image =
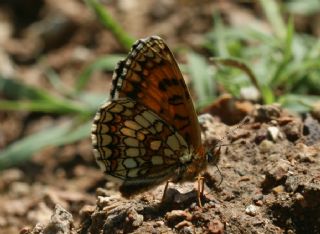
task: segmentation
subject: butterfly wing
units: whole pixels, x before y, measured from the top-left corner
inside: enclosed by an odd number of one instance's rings
[[[161,38],[156,36],[153,36],[148,38],[139,40],[134,44],[127,58],[119,62],[113,76],[113,87],[111,91],[111,96],[113,99],[128,98],[135,100],[156,113],[169,124],[176,129],[194,151],[197,152],[201,146],[201,141],[200,128],[195,110],[189,92],[182,75],[173,55],[167,46]]]
[[[123,185],[119,188],[124,196],[128,196],[148,187],[150,187],[162,182],[174,175],[182,162],[176,156],[188,150],[188,146],[182,136],[156,114],[151,110],[129,98],[121,98],[107,103],[100,108],[95,117],[92,129],[92,140],[96,159],[99,165],[110,179],[120,181]]]

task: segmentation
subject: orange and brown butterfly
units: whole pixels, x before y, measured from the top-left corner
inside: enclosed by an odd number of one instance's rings
[[[111,91],[111,100],[105,103],[96,114],[92,127],[92,140],[96,161],[105,173],[109,180],[121,182],[120,191],[123,196],[129,196],[150,188],[167,180],[174,182],[193,181],[210,161],[217,161],[212,154],[206,153],[201,141],[201,135],[200,128],[191,97],[180,70],[173,55],[163,40],[157,36],[152,36],[147,38],[138,40],[133,46],[126,59],[119,62],[113,74],[113,87]]]

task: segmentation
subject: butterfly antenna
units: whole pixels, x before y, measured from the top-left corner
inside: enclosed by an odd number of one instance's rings
[[[219,142],[223,142],[226,138],[232,134],[241,127],[249,122],[249,116],[245,116],[236,126],[232,127],[232,129],[228,130],[226,134],[221,138],[217,141]],[[225,146],[231,145],[229,144],[219,144],[218,147]]]
[[[217,185],[218,187],[222,184],[223,180],[223,177],[222,173],[217,164],[215,165],[219,173],[221,179],[220,180],[219,184]]]
[[[212,150],[212,147],[211,150],[209,152],[215,152],[212,154],[210,154],[211,158],[211,162],[214,164],[217,169],[221,179],[218,185],[219,187],[223,181],[223,175],[217,164],[218,161],[220,157],[219,156],[221,151],[221,147],[231,145],[231,143],[229,144],[222,144],[225,138],[232,134],[238,129],[249,121],[249,117],[247,116],[245,116],[240,122],[237,126],[234,127],[225,134],[222,138],[217,141],[221,143],[213,147],[213,148],[217,147],[218,149],[215,151]],[[236,144],[238,143],[234,143],[232,144]],[[239,144],[241,144],[240,142]]]

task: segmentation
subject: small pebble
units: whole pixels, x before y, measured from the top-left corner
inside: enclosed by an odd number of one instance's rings
[[[276,141],[280,135],[280,131],[278,127],[272,126],[270,128],[269,126],[267,130],[269,137],[270,135],[271,140]]]
[[[254,203],[255,202],[263,199],[263,194],[259,193],[260,194],[256,194],[253,198]]]
[[[274,145],[274,144],[272,141],[268,140],[263,140],[260,144],[259,146],[261,153],[266,153],[270,151],[270,149],[272,149]]]
[[[247,206],[245,210],[245,213],[251,216],[255,216],[257,214],[258,208],[257,206],[250,204],[252,205]]]
[[[79,213],[81,218],[84,219],[86,217],[90,217],[94,211],[96,207],[92,205],[85,205],[80,209]]]
[[[279,181],[286,177],[290,167],[290,163],[288,161],[284,160],[280,160],[274,167],[270,172],[270,174],[277,180],[275,181]]]
[[[278,186],[273,188],[272,190],[275,194],[279,194],[284,192],[285,188],[284,190],[284,186],[280,185]]]
[[[298,201],[300,201],[304,200],[304,196],[300,193],[296,193],[295,195],[295,199]]]
[[[180,229],[184,227],[191,227],[192,225],[192,223],[190,221],[184,220],[179,223],[175,225],[175,228],[179,230]]]
[[[172,211],[167,213],[165,216],[165,218],[168,222],[170,226],[174,226],[180,222],[184,220],[191,220],[192,216],[190,213],[182,210],[172,210]]]
[[[153,227],[158,228],[156,227],[160,227],[166,224],[163,222],[165,221],[159,220],[155,222],[153,226]]]
[[[261,207],[262,205],[263,207],[263,201],[261,200],[259,200],[255,202],[256,205]]]
[[[137,211],[133,209],[131,209],[127,214],[127,218],[128,218],[133,227],[137,227],[141,226],[144,220],[144,219],[143,215],[137,213]]]

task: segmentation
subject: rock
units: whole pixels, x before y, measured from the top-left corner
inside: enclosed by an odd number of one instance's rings
[[[299,162],[304,162],[315,163],[317,157],[320,157],[320,146],[308,146],[302,143],[300,143],[296,145],[297,153],[297,158]]]
[[[257,215],[258,209],[260,209],[256,206],[251,204],[252,205],[247,206],[245,209],[245,213],[251,216],[253,216]]]
[[[215,219],[211,221],[207,224],[208,231],[207,229],[208,232],[206,233],[213,234],[223,234],[224,232],[224,225],[220,220],[216,219]]]
[[[275,187],[271,190],[276,194],[280,194],[284,192],[285,190],[284,186],[280,185]]]
[[[182,221],[187,220],[187,221],[191,220],[192,216],[190,213],[182,210],[171,210],[173,211],[169,212],[165,215],[165,219],[166,219],[169,225],[170,226],[174,226],[181,222]]]
[[[256,194],[253,198],[253,202],[258,206],[262,206],[263,204],[263,194],[259,193],[260,194]]]
[[[268,127],[267,131],[269,136],[271,139],[271,140],[275,142],[279,137],[280,135],[280,131],[278,127],[272,126],[270,127]]]
[[[179,230],[181,229],[185,229],[185,227],[192,227],[193,226],[191,222],[186,220],[184,220],[179,223],[175,225],[175,228]]]
[[[277,181],[281,180],[285,177],[286,177],[288,172],[290,168],[290,163],[288,161],[284,160],[279,160],[278,162],[272,165],[270,165],[271,167],[269,171],[267,173],[271,176]]]
[[[31,234],[74,234],[75,232],[73,228],[73,219],[72,215],[59,205],[56,205],[55,209],[48,224],[44,226],[43,224],[37,224],[30,233]]]
[[[260,144],[259,146],[261,153],[265,153],[269,152],[272,148],[274,144],[272,141],[267,140],[263,140]]]
[[[91,216],[95,209],[95,206],[91,205],[87,205],[83,206],[79,212],[80,218],[83,219],[87,218]]]
[[[256,106],[254,112],[254,116],[257,121],[266,122],[271,121],[269,120],[275,119],[279,117],[281,112],[281,108],[279,104],[273,104],[269,105],[262,105],[264,106],[258,105]]]
[[[138,227],[143,223],[144,219],[143,215],[138,214],[136,210],[132,209],[128,211],[126,221],[131,224],[134,228]]]
[[[262,187],[265,189],[263,190],[268,190],[273,188],[276,186],[280,185],[285,184],[285,180],[286,180],[289,174],[291,166],[289,162],[285,160],[279,160],[279,161],[275,163],[271,163],[266,166],[265,173],[265,178],[263,182],[262,183]]]
[[[294,142],[302,137],[302,123],[297,121],[293,121],[289,123],[282,128],[284,133],[289,141]]]

